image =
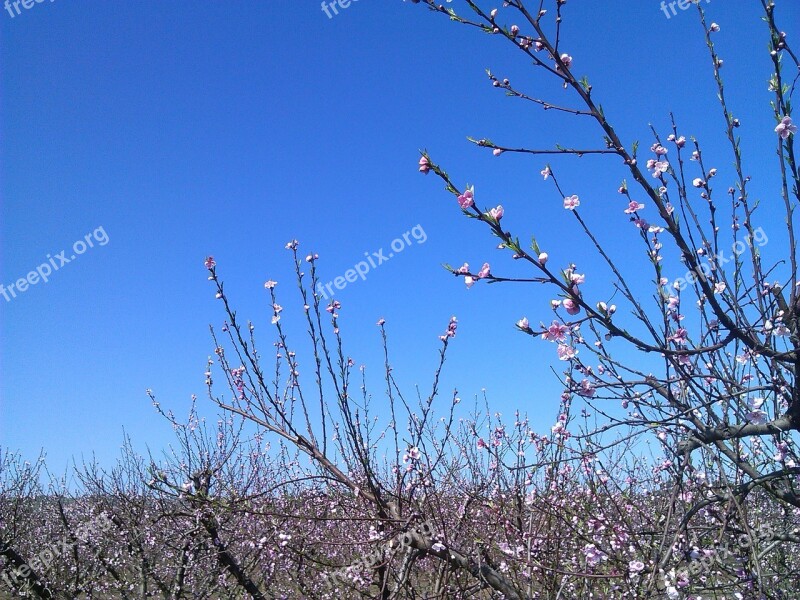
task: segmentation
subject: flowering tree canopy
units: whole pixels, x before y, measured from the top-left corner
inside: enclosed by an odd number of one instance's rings
[[[716,88],[727,156],[709,156],[673,114],[666,132],[652,126],[645,144],[623,141],[561,34],[570,26],[566,0],[506,0],[499,9],[479,0],[412,2],[509,47],[564,96],[557,102],[489,72],[488,81],[510,100],[574,117],[596,142],[590,147],[520,147],[477,136],[469,140],[495,162],[516,153],[534,159],[560,213],[586,240],[602,270],[583,268],[589,261],[569,246],[546,248],[520,241],[536,231],[515,231],[515,199],[499,202],[479,184],[459,184],[468,174],[448,175],[442,158],[423,151],[415,168],[444,182],[453,210],[494,235],[500,258],[446,268],[470,289],[493,283],[543,286],[549,295],[540,307],[521,306],[516,333],[551,349],[561,396],[540,401],[554,412],[553,426],[537,432],[522,406],[510,419],[492,410],[485,396],[468,409],[456,392],[442,391],[441,376],[458,331],[456,316],[444,324],[430,387],[412,397],[394,377],[387,322],[380,318],[376,330],[383,342],[382,397],[373,397],[365,371],[348,353],[341,318],[348,306],[320,295],[319,255],[288,241],[307,340],[289,339],[283,303],[289,285],[270,279],[265,284],[274,351],[257,344],[256,325],[237,316],[222,280],[224,266],[208,256],[203,265],[224,313],[224,325],[212,329],[213,349],[205,374],[208,398],[221,415],[209,425],[194,404],[185,422],[164,408],[149,389],[155,409],[174,429],[178,443],[162,456],[139,457],[127,443],[117,467],[108,473],[90,463],[74,468],[80,491],[55,478],[43,486],[40,461],[31,466],[12,453],[0,456],[0,546],[6,587],[35,598],[506,598],[793,598],[800,592],[800,466],[798,462],[800,338],[800,296],[793,215],[800,191],[791,103],[800,67],[772,0],[760,0],[773,71],[767,91],[776,127],[762,133],[776,149],[769,165],[780,183],[768,199],[785,217],[785,232],[762,221],[736,119],[730,108],[715,40],[723,27],[707,20],[702,2],[694,7],[708,50],[708,68]],[[621,183],[601,200],[576,193],[546,156],[601,161],[579,169],[619,168]],[[622,257],[605,240],[609,222],[615,237],[630,236]],[[604,201],[608,222],[593,223],[588,208]],[[771,262],[765,257],[769,234],[782,248]]]

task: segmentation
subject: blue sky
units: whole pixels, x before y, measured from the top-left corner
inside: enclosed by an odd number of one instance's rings
[[[255,320],[263,347],[272,342],[265,279],[276,279],[285,321],[296,341],[302,334],[301,312],[284,243],[293,238],[321,256],[319,268],[329,281],[418,224],[427,236],[336,295],[350,356],[379,375],[382,360],[376,319],[386,317],[396,373],[405,385],[429,389],[441,333],[453,314],[461,324],[445,370],[443,406],[454,386],[466,400],[486,389],[492,409],[510,414],[516,406],[530,412],[538,429],[548,429],[556,417],[559,389],[550,369],[557,366],[553,346],[515,332],[514,322],[525,314],[533,322],[550,319],[549,293],[540,287],[476,285],[471,291],[441,268],[442,263],[491,263],[496,274],[520,272],[486,232],[464,218],[438,180],[417,174],[418,149],[426,148],[460,185],[474,184],[480,206],[505,205],[507,226],[526,240],[532,233],[560,266],[574,260],[590,277],[585,290],[601,301],[610,291],[610,277],[600,269],[551,186],[538,175],[546,159],[511,155],[495,158],[465,141],[469,134],[512,146],[551,148],[555,143],[600,148],[597,130],[574,116],[554,114],[507,98],[489,85],[484,68],[555,103],[574,104],[574,98],[498,40],[456,25],[417,6],[393,0],[361,0],[329,19],[316,0],[281,2],[55,2],[39,3],[13,17],[0,12],[1,157],[0,282],[7,286],[99,227],[109,238],[7,303],[1,296],[2,352],[0,391],[0,444],[33,458],[43,447],[58,470],[71,458],[94,454],[105,464],[116,458],[126,429],[138,447],[162,448],[171,440],[171,428],[156,416],[144,392],[152,387],[165,407],[185,412],[192,392],[202,396],[205,360],[213,350],[207,327],[224,319],[201,263],[212,253],[239,315]],[[650,146],[649,122],[666,136],[669,111],[674,111],[683,134],[697,136],[728,186],[731,162],[699,24],[691,9],[667,19],[655,0],[613,0],[566,4],[562,47],[574,57],[573,71],[588,74],[596,95],[623,139]],[[746,170],[752,175],[775,256],[783,252],[774,168],[775,139],[766,83],[770,67],[757,1],[715,0],[707,4],[710,18],[723,26],[717,37],[732,110],[741,118]],[[617,158],[551,159],[562,186],[582,198],[582,214],[633,273],[645,266],[616,189],[625,174]],[[799,21],[800,5],[783,0],[779,14],[786,27]],[[214,417],[214,407],[201,402],[201,412]]]

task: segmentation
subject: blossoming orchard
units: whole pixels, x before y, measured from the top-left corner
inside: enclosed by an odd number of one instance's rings
[[[488,130],[468,139],[478,159],[507,173],[519,168],[547,190],[534,198],[572,233],[558,242],[547,236],[548,223],[518,217],[532,199],[503,195],[437,148],[437,139],[413,140],[422,150],[403,166],[447,209],[449,230],[476,243],[473,259],[453,255],[440,276],[453,281],[452,295],[496,294],[508,287],[520,291],[515,321],[493,322],[551,358],[532,367],[559,390],[511,413],[499,413],[488,396],[471,403],[442,385],[450,355],[465,331],[456,314],[429,335],[438,346],[427,388],[404,389],[394,369],[392,334],[403,324],[381,318],[372,328],[383,349],[369,364],[381,371],[382,390],[368,388],[366,370],[348,351],[348,325],[356,319],[345,297],[323,300],[316,286],[331,275],[311,240],[289,240],[283,251],[294,277],[259,280],[265,314],[243,316],[235,307],[243,300],[223,284],[229,267],[217,252],[195,261],[221,316],[210,336],[204,399],[196,399],[187,417],[179,419],[155,391],[147,390],[155,412],[175,431],[169,451],[142,457],[127,440],[115,469],[77,462],[65,481],[49,475],[43,459],[30,463],[9,450],[0,456],[1,593],[10,598],[439,599],[800,599],[800,390],[800,289],[794,224],[800,181],[792,98],[800,76],[800,63],[781,7],[793,0],[750,0],[762,13],[763,50],[773,72],[751,74],[762,104],[742,107],[725,83],[727,72],[750,67],[725,61],[719,46],[735,8],[720,1],[694,4],[667,26],[694,19],[705,53],[702,63],[687,65],[716,97],[716,113],[705,116],[719,136],[713,147],[682,125],[683,114],[661,109],[669,95],[690,93],[664,85],[637,139],[625,139],[569,40],[571,16],[588,4],[564,0],[412,0],[406,10],[432,27],[460,28],[472,54],[497,47],[529,74],[512,78],[489,69],[486,84],[496,92],[499,114],[512,103],[565,120],[564,139],[490,139]],[[612,171],[617,183],[606,189],[576,183]],[[768,113],[771,125],[757,130],[743,127],[754,112]],[[674,49],[663,39],[647,51],[653,62]],[[293,318],[307,337],[302,346],[289,330]],[[533,414],[548,414],[548,426],[535,427]],[[420,101],[418,119],[436,110]],[[65,551],[40,552],[63,539]],[[755,142],[770,152],[752,155]],[[596,17],[613,24],[611,12]],[[110,526],[89,528],[99,518]]]

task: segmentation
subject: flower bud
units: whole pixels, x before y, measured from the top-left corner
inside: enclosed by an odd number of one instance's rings
[[[429,161],[425,156],[421,157],[418,164],[419,164],[419,172],[426,174],[429,172],[430,168],[429,163]]]

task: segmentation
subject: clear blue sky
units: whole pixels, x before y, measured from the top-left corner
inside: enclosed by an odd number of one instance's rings
[[[315,0],[216,2],[55,1],[36,4],[15,17],[0,12],[2,198],[0,283],[8,285],[100,226],[111,241],[93,248],[8,303],[1,296],[2,342],[0,443],[32,458],[44,447],[56,469],[93,451],[104,464],[116,458],[125,427],[138,447],[161,448],[172,439],[169,425],[157,418],[144,392],[152,387],[164,406],[183,414],[193,392],[203,397],[205,360],[212,350],[207,326],[224,318],[201,263],[212,253],[240,315],[257,323],[263,348],[272,342],[264,280],[274,278],[295,341],[302,333],[301,313],[284,244],[294,237],[321,255],[319,267],[330,280],[418,224],[428,239],[411,247],[337,294],[349,354],[378,374],[382,363],[376,319],[386,317],[397,371],[403,383],[429,389],[441,332],[452,314],[461,322],[444,377],[444,402],[455,385],[466,401],[485,388],[495,411],[529,410],[542,431],[555,421],[559,389],[549,369],[556,364],[553,346],[515,332],[514,322],[525,314],[534,323],[550,320],[549,295],[539,287],[464,286],[440,265],[491,262],[495,274],[518,272],[487,233],[465,218],[437,180],[417,174],[418,149],[426,147],[460,185],[475,183],[480,206],[505,205],[507,225],[525,240],[533,233],[559,266],[574,260],[590,276],[585,290],[598,300],[611,291],[607,274],[599,269],[551,186],[540,179],[545,159],[505,155],[497,159],[466,142],[466,136],[489,137],[499,143],[547,148],[557,143],[599,148],[597,131],[572,116],[551,114],[505,98],[487,83],[485,67],[549,101],[572,104],[574,99],[502,43],[397,0],[360,0],[330,20]],[[674,111],[684,134],[698,136],[723,177],[730,175],[731,151],[720,144],[723,130],[697,17],[691,10],[667,19],[655,0],[613,0],[565,5],[564,49],[574,57],[574,71],[588,74],[598,98],[625,141],[639,139],[649,148],[649,121],[667,133],[668,111]],[[779,214],[773,162],[775,139],[767,89],[766,31],[754,0],[715,0],[707,5],[710,17],[723,27],[717,37],[733,111],[742,119],[745,161],[766,218]],[[617,159],[585,157],[550,161],[604,241],[634,267],[643,263],[615,190],[625,174]],[[779,2],[786,27],[800,22],[797,2]],[[782,253],[780,220],[772,218],[769,249]],[[201,412],[213,417],[213,407],[201,402]]]

